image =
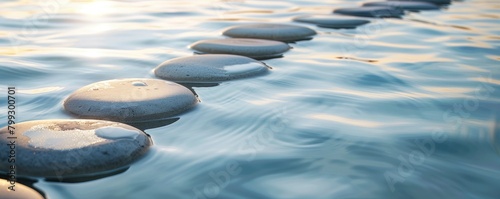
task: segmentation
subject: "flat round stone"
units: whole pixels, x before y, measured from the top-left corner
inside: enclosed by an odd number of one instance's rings
[[[8,181],[4,179],[0,179],[0,189],[1,187],[0,195],[0,199],[44,199],[44,197],[39,193],[33,189],[18,182],[14,182],[14,184],[12,184]],[[12,186],[15,191],[13,191],[9,189],[7,189]]]
[[[450,4],[452,0],[418,0],[418,2],[427,2],[440,5],[449,4]],[[390,1],[408,1],[417,2],[417,0],[387,0]]]
[[[409,10],[409,11],[430,10],[437,10],[440,8],[435,4],[426,2],[422,2],[416,1],[417,2],[409,1],[387,1],[383,2],[371,2],[365,3],[362,5],[366,7],[371,6],[381,6],[392,7],[398,9]]]
[[[86,176],[111,172],[126,167],[144,155],[152,144],[151,140],[144,132],[126,124],[101,120],[39,120],[14,124],[12,128],[5,127],[0,130],[0,156],[5,158],[0,159],[0,171],[8,174],[11,170],[10,165],[15,165],[17,176],[57,178]],[[13,148],[15,152],[15,164],[9,161]],[[9,134],[15,128],[14,135]]]
[[[370,22],[369,20],[360,18],[359,17],[355,17],[340,15],[306,15],[302,16],[299,16],[294,18],[293,20],[297,22],[310,23],[315,24],[320,27],[331,28],[354,28],[358,26],[366,24]]]
[[[130,79],[118,79],[98,82],[83,87],[77,90],[68,97],[63,103],[65,110],[81,118],[103,119],[115,121],[134,122],[148,121],[164,119],[183,112],[195,106],[198,101],[194,95],[188,88],[173,82],[155,79],[132,78]]]
[[[334,10],[334,13],[346,15],[356,16],[367,17],[388,18],[392,17],[395,18],[401,17],[404,13],[401,9],[396,9],[391,7],[375,6],[372,6],[368,7],[361,7],[345,8],[341,8]]]
[[[283,42],[277,41],[258,39],[234,38],[229,38],[225,39],[204,40],[193,43],[190,47],[195,50],[199,53],[214,54],[233,54],[238,55],[245,56],[257,59],[263,59],[277,57],[281,56],[282,54],[290,49],[290,46]]]
[[[176,82],[201,83],[219,82],[229,80],[249,77],[262,74],[268,71],[268,67],[262,62],[244,56],[224,54],[207,54],[205,55],[199,55],[177,58],[166,61],[159,65],[154,71],[155,75],[160,78]]]
[[[309,39],[317,33],[312,29],[300,26],[280,24],[245,24],[231,27],[224,31],[223,35],[236,38],[249,38],[264,39],[281,41],[288,42]]]

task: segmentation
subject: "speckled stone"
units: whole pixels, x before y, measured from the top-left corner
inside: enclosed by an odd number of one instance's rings
[[[0,157],[7,157],[13,147],[9,143],[15,142],[15,164],[17,176],[43,177],[54,178],[82,176],[110,172],[126,167],[144,155],[152,144],[150,138],[143,132],[131,126],[121,123],[99,120],[40,120],[34,121],[24,122],[13,125],[15,129],[15,135],[12,135],[7,127],[0,129]],[[10,164],[7,158],[1,158],[0,161],[0,171],[9,173]],[[15,140],[8,138],[12,136],[16,136]]]
[[[409,11],[430,10],[437,10],[440,8],[435,4],[426,2],[422,2],[414,1],[416,2],[410,1],[386,1],[382,2],[371,2],[365,3],[362,5],[366,7],[371,6],[381,6],[392,7],[396,9],[409,10]]]
[[[371,6],[367,7],[359,7],[345,8],[341,8],[334,10],[334,13],[339,14],[354,16],[368,17],[387,18],[396,18],[400,17],[404,14],[403,10],[390,7],[376,6]]]
[[[176,82],[199,83],[210,83],[249,77],[259,75],[267,72],[268,68],[264,63],[244,56],[224,54],[208,54],[204,55],[199,55],[177,58],[166,61],[159,65],[154,71],[155,75],[160,78]]]
[[[133,78],[129,79],[118,79],[98,82],[83,87],[77,90],[68,97],[63,103],[65,110],[81,118],[101,119],[128,122],[134,122],[158,120],[170,117],[183,112],[191,108],[197,104],[198,100],[188,88],[173,82],[155,79]]]
[[[358,17],[347,16],[341,15],[305,15],[303,16],[299,16],[294,18],[293,20],[297,22],[310,23],[315,24],[320,27],[329,28],[354,28],[358,26],[366,24],[370,22],[369,20]]]
[[[409,1],[416,2],[418,1],[423,2],[427,2],[440,5],[449,4],[453,1],[451,0],[387,0],[390,1]]]
[[[236,38],[249,38],[264,39],[281,41],[288,42],[309,39],[317,33],[309,28],[300,26],[281,24],[245,24],[231,27],[224,31],[223,35]]]
[[[234,38],[228,38],[226,39],[222,39],[204,40],[193,43],[190,47],[195,50],[199,53],[206,54],[233,54],[238,55],[245,56],[257,59],[265,59],[269,58],[278,57],[290,49],[290,46],[283,42],[277,41],[258,39]]]

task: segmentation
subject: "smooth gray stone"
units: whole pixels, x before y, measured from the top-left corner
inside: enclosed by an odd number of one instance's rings
[[[12,145],[7,145],[14,140],[8,137],[15,136],[15,164],[17,176],[58,178],[84,176],[111,172],[126,167],[144,155],[152,144],[150,138],[143,132],[131,126],[120,123],[101,120],[40,120],[19,123],[12,125],[15,129],[15,135],[10,135],[8,127],[0,128],[0,156],[5,158],[0,159],[0,171],[9,173],[11,164],[7,158],[11,152]]]
[[[387,0],[390,1],[404,1],[419,2],[426,2],[435,4],[440,5],[449,4],[453,1],[449,0]]]
[[[8,189],[9,186],[13,186],[8,181],[4,179],[0,179],[0,199],[44,199],[44,197],[39,193],[33,189],[18,182],[15,182],[14,187],[15,191],[12,191]]]
[[[249,77],[262,74],[268,71],[268,67],[262,62],[244,56],[224,54],[207,54],[205,55],[199,55],[177,58],[166,61],[159,65],[154,71],[155,75],[160,78],[176,82],[203,83],[219,82],[229,80]]]
[[[404,13],[403,11],[399,9],[395,9],[391,7],[373,6],[369,6],[371,7],[359,7],[345,8],[341,8],[334,10],[334,13],[339,14],[354,16],[368,17],[385,18],[397,18],[401,17]]]
[[[231,27],[224,31],[223,35],[235,38],[249,38],[264,39],[281,41],[286,42],[296,41],[300,40],[309,39],[317,33],[313,30],[305,27],[292,25],[278,24],[245,24]]]
[[[310,23],[315,24],[320,27],[331,28],[354,28],[358,26],[366,24],[370,22],[369,20],[360,18],[359,17],[355,17],[340,15],[307,15],[303,16],[295,17],[293,20],[297,22]]]
[[[179,114],[191,108],[197,104],[198,100],[188,88],[173,82],[155,79],[134,78],[128,79],[118,79],[98,82],[83,87],[77,90],[68,97],[63,103],[65,110],[81,118],[102,119],[115,121],[134,122],[149,121],[163,119]]]
[[[285,43],[278,41],[258,39],[234,38],[229,38],[225,39],[204,40],[193,43],[190,47],[195,50],[199,53],[208,54],[232,54],[250,57],[256,59],[265,59],[269,58],[278,57],[290,49],[290,46]]]
[[[383,6],[392,7],[398,9],[408,10],[412,11],[427,10],[438,10],[439,8],[436,4],[425,2],[420,2],[414,1],[416,2],[410,1],[387,1],[383,2],[371,2],[365,3],[362,5],[366,7],[369,6]]]

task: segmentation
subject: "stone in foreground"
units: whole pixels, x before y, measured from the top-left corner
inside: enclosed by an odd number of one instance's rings
[[[155,79],[135,78],[129,79],[118,79],[98,82],[83,87],[77,90],[68,97],[64,102],[64,106],[65,110],[81,118],[94,119],[99,119],[128,122],[137,122],[158,120],[167,118],[182,113],[196,105],[198,101],[194,94],[188,88],[173,82]]]
[[[293,19],[293,20],[297,22],[310,23],[314,24],[320,27],[329,28],[354,28],[358,26],[366,24],[370,22],[369,20],[360,18],[361,17],[355,17],[339,15],[307,15],[303,16],[300,16]]]
[[[338,14],[354,16],[366,17],[385,18],[397,18],[401,17],[404,13],[402,9],[396,9],[392,7],[374,6],[370,6],[368,7],[361,7],[345,8],[341,8],[334,10],[334,13]]]
[[[199,55],[177,58],[163,62],[154,71],[155,75],[160,78],[176,82],[199,83],[207,83],[218,82],[249,77],[259,75],[268,72],[268,67],[262,62],[244,56],[224,54],[208,54],[204,55]]]
[[[17,176],[60,178],[95,175],[114,171],[126,167],[144,155],[152,144],[150,138],[143,132],[131,126],[121,123],[99,120],[40,120],[13,124],[15,134],[11,136],[9,127],[0,128],[0,156],[7,158],[0,159],[0,172],[10,173],[11,165],[15,165]],[[15,141],[15,164],[11,163],[7,157],[12,153],[12,141]],[[10,137],[16,136],[15,140]]]
[[[431,10],[438,10],[439,8],[438,6],[432,3],[415,1],[417,2],[405,1],[386,1],[384,2],[371,2],[365,3],[362,5],[366,7],[375,6],[381,6],[392,7],[396,9],[408,10],[410,11]]]
[[[291,42],[301,40],[309,39],[317,33],[312,29],[300,26],[281,24],[245,24],[231,27],[224,31],[223,35],[235,38],[252,38],[261,39],[274,40],[286,42]]]
[[[14,191],[7,188],[13,185],[8,181],[4,179],[0,179],[0,199],[44,199],[44,197],[39,193],[33,189],[18,182],[15,182],[13,187]]]
[[[290,46],[285,43],[278,41],[258,39],[234,38],[229,38],[225,39],[204,40],[193,43],[190,47],[191,48],[202,54],[231,54],[244,56],[249,57],[256,59],[265,59],[279,57],[285,52],[289,50]]]

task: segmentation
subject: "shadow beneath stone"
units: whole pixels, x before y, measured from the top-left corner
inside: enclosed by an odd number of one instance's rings
[[[322,28],[335,29],[355,29],[359,26],[352,26],[338,27],[323,25],[315,25]]]
[[[180,84],[188,88],[188,89],[192,90],[193,93],[196,94],[192,88],[193,87],[214,87],[220,85],[220,83],[178,83]]]
[[[295,44],[296,42],[305,41],[309,41],[313,39],[315,37],[307,37],[309,38],[298,39],[300,40],[286,41],[283,42],[287,43],[291,43]]]
[[[281,58],[285,57],[282,55],[278,55],[280,56],[271,56],[267,57],[255,58],[253,58],[260,61],[264,60],[268,60],[277,58]],[[294,41],[293,43],[295,43]]]
[[[107,177],[123,173],[129,169],[129,167],[127,167],[125,168],[113,171],[108,173],[102,174],[93,175],[89,176],[76,177],[56,178],[46,178],[46,181],[51,182],[56,182],[73,183],[77,183],[91,181]]]
[[[198,94],[196,92],[193,87],[214,87],[219,85],[219,83],[187,83],[182,83],[181,85],[187,88],[194,94],[198,101],[198,103],[201,102],[201,101]]]
[[[127,123],[127,124],[132,126],[143,131],[150,129],[166,126],[171,124],[179,120],[181,118],[175,117],[177,118],[170,118],[159,120],[143,122],[129,123]],[[150,135],[148,134],[147,134],[148,136]]]
[[[267,60],[277,58],[283,58],[283,54],[276,55],[272,55],[256,57],[252,57],[244,55],[236,54],[233,55],[237,55],[249,57],[256,60]],[[195,51],[194,53],[193,51],[193,55],[199,55],[210,54],[214,54],[212,53],[207,53]],[[307,39],[300,40],[298,41],[308,40],[312,40],[312,38],[305,38]],[[297,41],[292,41],[290,42],[284,42],[287,43],[294,43]],[[223,53],[226,54],[232,54],[230,53]],[[293,49],[293,47],[290,47],[290,49]]]

